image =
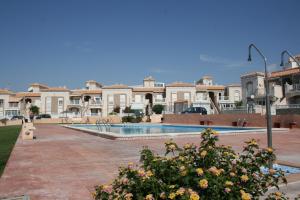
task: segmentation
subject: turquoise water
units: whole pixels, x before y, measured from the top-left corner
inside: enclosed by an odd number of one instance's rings
[[[211,128],[215,130],[216,131],[226,131],[230,132],[230,131],[234,132],[238,131],[255,130],[259,130],[256,128],[249,128],[227,127],[220,127],[208,126],[210,127],[202,126],[191,126],[179,125],[175,125],[145,124],[114,124],[109,128],[108,132],[112,132],[118,134],[128,135],[145,134],[150,134],[171,133],[190,133],[192,132],[199,133],[205,129],[206,128]],[[98,131],[98,127],[95,125],[85,125],[80,124],[76,125],[69,125],[72,127],[83,128],[87,129],[96,130]],[[105,130],[105,127],[101,126],[103,127],[99,130]]]

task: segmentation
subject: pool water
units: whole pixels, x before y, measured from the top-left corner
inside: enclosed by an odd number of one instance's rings
[[[263,129],[251,128],[227,127],[201,126],[195,126],[177,125],[147,124],[115,124],[106,129],[105,126],[101,126],[100,128],[95,125],[87,125],[77,124],[69,126],[76,128],[81,128],[99,131],[110,132],[117,134],[126,135],[150,134],[174,133],[199,133],[205,129],[206,128],[211,128],[221,133],[224,132],[240,132],[252,130],[261,130]]]
[[[300,168],[288,166],[285,165],[273,164],[273,169],[278,170],[282,170],[285,174],[286,175],[298,173],[300,173]],[[261,171],[266,174],[268,173],[268,168],[266,167],[261,167]]]

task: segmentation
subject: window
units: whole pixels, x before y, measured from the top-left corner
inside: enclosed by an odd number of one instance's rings
[[[239,90],[235,90],[234,93],[234,101],[240,101],[240,91]]]
[[[253,95],[253,83],[252,82],[248,82],[246,85],[246,92],[248,98],[250,96]]]
[[[190,98],[190,93],[184,93],[184,100],[188,100],[189,102]]]
[[[4,100],[2,99],[0,99],[0,107],[4,107]]]
[[[18,102],[10,102],[9,105],[9,107],[14,107],[14,108],[18,107]]]

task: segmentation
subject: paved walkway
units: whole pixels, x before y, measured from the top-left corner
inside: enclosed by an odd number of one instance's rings
[[[19,138],[9,160],[5,170],[0,180],[0,197],[21,195],[26,194],[30,195],[31,200],[65,200],[70,199],[79,200],[91,199],[90,195],[94,185],[105,183],[113,179],[117,172],[118,166],[126,164],[131,161],[138,162],[139,158],[139,151],[146,145],[153,149],[158,153],[162,153],[165,139],[132,140],[128,141],[114,140],[110,140],[90,135],[82,132],[69,129],[56,125],[38,125],[35,134],[38,138],[33,141],[23,141]],[[274,146],[279,159],[285,161],[300,165],[300,130],[295,129],[284,133],[278,133],[274,134]],[[238,151],[241,149],[245,140],[251,138],[255,138],[259,139],[262,146],[266,145],[266,138],[265,134],[242,134],[244,135],[221,136],[220,142],[224,144],[231,145]],[[189,142],[199,142],[194,137],[175,139],[180,145]],[[298,186],[295,183],[292,188],[294,187],[293,191],[297,191]]]

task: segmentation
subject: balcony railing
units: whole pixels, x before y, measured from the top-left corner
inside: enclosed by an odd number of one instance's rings
[[[166,102],[165,98],[161,99],[154,99],[154,103],[165,103]]]
[[[229,101],[229,96],[219,96],[219,101]]]
[[[70,105],[80,105],[81,104],[80,100],[70,100],[69,104],[70,102]]]
[[[276,105],[276,109],[288,109],[289,108],[300,109],[300,104],[290,104],[288,105]]]

